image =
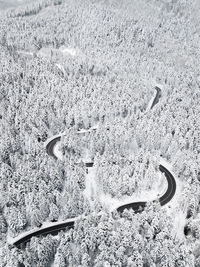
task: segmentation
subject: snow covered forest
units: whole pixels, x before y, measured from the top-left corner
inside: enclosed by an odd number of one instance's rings
[[[12,0],[12,4],[0,5],[0,224],[0,267],[112,267],[200,267],[200,82],[200,0],[46,0],[21,2],[19,6]],[[73,227],[66,227],[54,234],[32,236],[28,241],[16,246],[13,241],[37,230],[69,220],[75,221]],[[176,184],[176,190],[172,199],[162,206],[158,199],[166,192],[168,185],[166,177],[159,169],[160,164],[164,165],[173,176]],[[130,208],[118,213],[118,207],[139,201],[148,202],[143,210],[136,212]],[[48,150],[48,146],[58,135],[60,139]],[[87,163],[92,163],[92,167],[87,167]]]

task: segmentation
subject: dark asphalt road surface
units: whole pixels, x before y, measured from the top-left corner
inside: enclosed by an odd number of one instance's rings
[[[158,103],[160,98],[161,98],[161,89],[160,88],[156,86],[155,88],[156,92],[157,90],[156,95],[153,102],[151,106],[151,109]]]
[[[46,148],[47,154],[51,156],[55,159],[56,159],[58,158],[54,155],[53,150],[56,143],[61,140],[61,139],[60,135],[59,137],[57,137],[52,140],[47,144]]]
[[[69,229],[74,227],[74,222],[76,221],[72,221],[68,222],[60,223],[59,225],[49,226],[50,227],[40,229],[23,237],[14,243],[14,245],[18,247],[19,246],[23,243],[27,243],[31,238],[35,236],[36,237],[41,235],[46,236],[48,234],[57,235],[59,231],[64,230],[67,228],[69,228]]]
[[[168,183],[168,187],[167,190],[163,196],[158,199],[160,203],[161,206],[163,206],[169,202],[173,197],[175,193],[176,189],[176,184],[175,180],[173,176],[163,165],[159,165],[159,170],[163,173],[164,173]],[[135,203],[130,203],[119,207],[118,209],[117,207],[117,211],[122,213],[125,209],[133,209],[137,214],[137,212],[141,212],[145,207],[147,202],[133,202]]]

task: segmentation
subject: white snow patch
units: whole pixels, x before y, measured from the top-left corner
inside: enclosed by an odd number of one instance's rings
[[[96,126],[93,126],[89,129],[84,129],[84,128],[77,131],[77,132],[81,134],[82,133],[90,132],[97,129],[98,128],[97,124]]]
[[[34,2],[34,0],[1,0],[0,3],[0,12],[7,9],[14,8],[19,7],[17,6],[22,6],[27,4],[31,4],[29,3]]]
[[[84,191],[83,190],[83,195],[87,198],[89,203],[90,203],[90,206],[93,210],[94,206],[94,201],[98,199],[98,191],[97,187],[95,174],[96,170],[95,167],[91,167],[93,168],[88,168],[88,174],[86,174],[85,181],[85,185],[86,187]]]
[[[54,49],[48,48],[42,48],[38,51],[37,55],[42,56],[40,57],[50,58]]]
[[[84,163],[91,162],[92,162],[91,155],[91,154],[90,150],[86,148],[84,152],[84,158],[83,156],[82,160]]]
[[[73,56],[77,56],[78,52],[78,50],[74,48],[68,47],[63,47],[63,46],[58,49],[53,48],[49,47],[43,47],[39,50],[37,54],[40,56],[47,58],[51,58],[51,56],[56,56],[54,57],[62,58],[62,56],[66,56],[69,55],[75,57]]]
[[[33,57],[31,56],[33,56],[33,52],[21,50],[18,50],[17,53],[20,54],[27,56]]]
[[[186,224],[186,212],[184,212],[180,210],[174,210],[171,215],[174,218],[173,223],[174,229],[173,227],[174,236],[178,237],[181,240],[185,239],[184,231],[184,227]]]
[[[75,56],[77,53],[76,49],[69,47],[63,47],[63,46],[58,49],[64,54],[70,54],[71,56]]]
[[[63,160],[63,155],[61,149],[61,142],[60,141],[56,143],[53,149],[53,152],[56,157],[61,160]]]

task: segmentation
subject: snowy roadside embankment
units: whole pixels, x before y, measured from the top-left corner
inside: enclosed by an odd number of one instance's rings
[[[131,196],[127,197],[123,197],[119,199],[117,198],[113,198],[108,194],[101,193],[99,197],[102,205],[109,211],[111,212],[118,208],[119,207],[130,203],[139,202],[149,202],[158,199],[163,195],[164,195],[167,190],[168,186],[168,185],[167,181],[165,177],[162,173],[158,172],[158,178],[159,180],[157,185],[155,189],[149,190],[150,191],[145,190],[141,192],[137,192],[135,193]]]
[[[54,147],[53,150],[54,155],[60,160],[63,160],[63,154],[61,148],[61,142],[57,142]]]
[[[164,207],[169,216],[172,216],[170,217],[174,218],[173,223],[173,231],[175,236],[182,240],[185,239],[184,232],[184,227],[186,223],[186,210],[180,208],[180,203],[182,200],[182,195],[183,184],[173,171],[173,167],[166,159],[162,158],[160,160],[160,164],[161,164],[167,168],[173,176],[175,180],[176,184],[176,193],[169,203],[167,203]]]
[[[94,201],[98,199],[98,196],[99,192],[98,192],[96,180],[95,175],[96,170],[95,167],[93,167],[88,169],[88,172],[85,177],[85,189],[83,193],[83,194],[88,201],[92,210],[94,210],[95,206],[94,205]]]

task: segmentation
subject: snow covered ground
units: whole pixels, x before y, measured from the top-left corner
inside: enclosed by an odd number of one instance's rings
[[[55,156],[56,154],[56,156],[59,160],[63,160],[63,155],[61,149],[61,142],[57,142],[54,147],[53,152]]]
[[[49,47],[43,47],[38,51],[37,55],[47,58],[51,58],[53,56],[59,58],[59,57],[62,58],[64,56],[70,56],[74,57],[79,55],[82,54],[80,50],[77,48],[61,46],[59,49],[57,49]]]
[[[86,174],[85,181],[85,187],[86,187],[83,193],[84,195],[87,199],[89,203],[92,210],[93,210],[94,206],[94,200],[96,200],[100,197],[98,197],[99,192],[97,188],[96,180],[95,175],[95,167],[93,167],[88,169],[88,174]]]
[[[75,56],[77,54],[77,50],[74,48],[61,46],[59,49],[64,55],[67,54],[68,55]]]
[[[52,48],[48,47],[44,47],[39,50],[36,54],[39,56],[47,58],[52,58],[50,57],[56,55],[65,56],[69,56],[69,55],[74,57],[75,56],[79,53],[80,53],[80,51],[74,48],[61,46],[59,49]],[[32,51],[18,50],[17,53],[20,54],[24,55],[33,56],[33,52]]]
[[[3,10],[10,9],[8,8],[13,8],[27,4],[31,3],[32,2],[36,2],[33,0],[1,0],[0,3],[0,11]]]

